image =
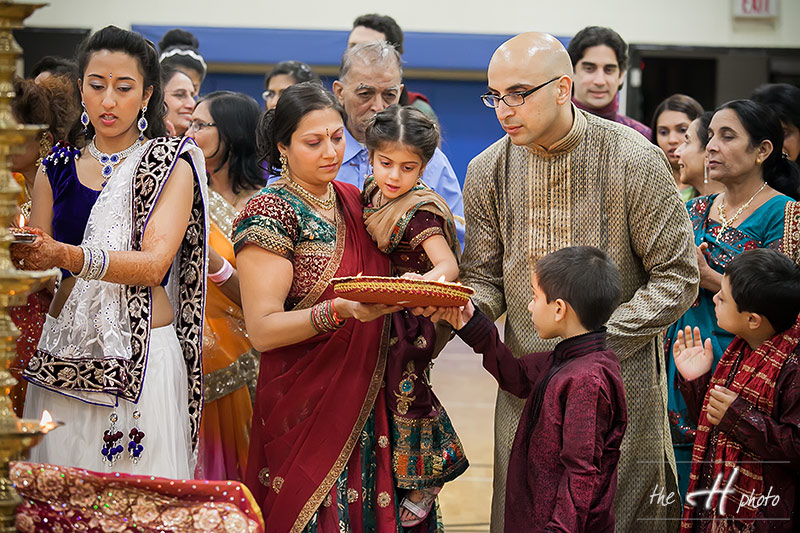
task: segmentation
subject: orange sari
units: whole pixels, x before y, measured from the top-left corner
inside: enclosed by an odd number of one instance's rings
[[[208,283],[204,330],[204,409],[200,432],[200,447],[196,474],[199,478],[222,480],[241,480],[245,472],[252,414],[252,402],[248,387],[254,385],[258,370],[259,353],[253,350],[247,338],[242,311],[240,307],[225,296],[215,283]],[[235,266],[234,250],[230,240],[231,226],[236,213],[233,207],[216,192],[209,190],[209,204],[210,226],[209,245],[221,256]]]

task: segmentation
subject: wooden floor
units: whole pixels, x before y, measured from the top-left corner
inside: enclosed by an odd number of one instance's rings
[[[493,452],[493,417],[497,387],[495,380],[481,365],[481,357],[456,337],[447,346],[437,359],[432,370],[431,379],[435,393],[445,408],[461,440],[470,464],[466,472],[454,481],[446,483],[439,496],[445,528],[448,533],[489,531],[489,523],[492,486]]]

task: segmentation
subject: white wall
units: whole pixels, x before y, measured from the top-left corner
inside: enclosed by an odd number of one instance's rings
[[[50,4],[30,17],[26,23],[31,26],[55,27],[99,28],[111,23],[125,28],[135,24],[313,29],[349,29],[354,18],[361,14],[375,12],[392,15],[405,31],[511,34],[532,30],[544,31],[561,36],[572,36],[585,25],[613,26],[629,43],[735,47],[775,47],[800,48],[800,0],[780,0],[778,19],[767,21],[733,19],[732,0],[450,0],[401,0],[394,2],[378,2],[371,0],[49,0]]]

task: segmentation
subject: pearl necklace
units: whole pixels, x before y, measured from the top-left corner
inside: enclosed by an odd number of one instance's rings
[[[96,146],[94,137],[88,145],[88,150],[91,156],[103,165],[102,171],[103,181],[102,186],[104,187],[112,176],[117,167],[125,158],[131,154],[141,145],[138,139],[129,147],[119,152],[111,154],[107,154],[99,150]]]
[[[303,200],[324,210],[330,210],[335,206],[336,200],[335,191],[331,182],[327,183],[327,194],[325,199],[321,199],[307,190],[295,181],[290,179],[286,180],[287,186]]]
[[[721,203],[718,206],[718,212],[721,223],[720,229],[717,235],[716,242],[719,242],[720,237],[738,218],[750,205],[757,195],[768,185],[765,181],[760,188],[739,208],[731,219],[727,219],[725,213],[725,196],[723,192]]]

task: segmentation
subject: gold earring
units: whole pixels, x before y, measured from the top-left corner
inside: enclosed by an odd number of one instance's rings
[[[41,166],[44,158],[50,153],[52,147],[47,135],[47,132],[43,132],[40,138],[39,147],[39,156],[36,163],[37,168]]]
[[[290,178],[288,162],[288,159],[285,154],[281,153],[279,159],[281,166],[281,177],[284,179],[289,180]]]
[[[762,160],[761,158],[757,158],[756,161],[756,165],[760,165],[759,166],[762,164]]]

